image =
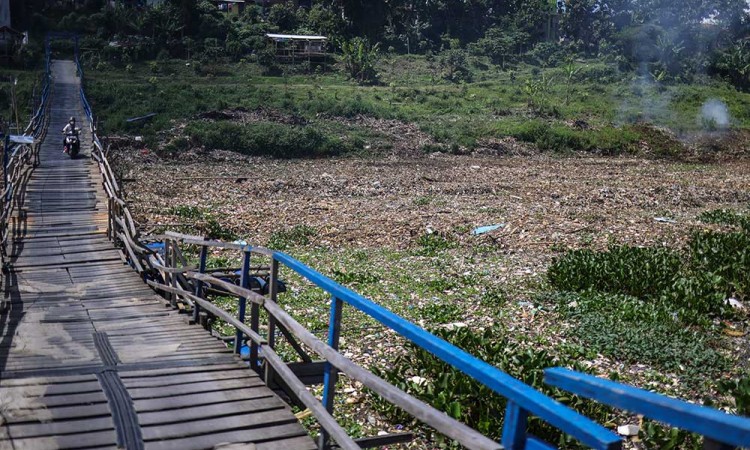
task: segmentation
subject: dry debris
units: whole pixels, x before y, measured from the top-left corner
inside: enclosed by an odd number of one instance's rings
[[[111,154],[122,178],[133,180],[125,186],[141,229],[148,230],[190,222],[166,213],[172,205],[207,206],[220,223],[254,244],[265,245],[271,233],[304,224],[317,230],[314,245],[331,248],[388,249],[398,250],[413,247],[419,237],[431,231],[448,237],[467,252],[452,252],[446,265],[459,274],[477,264],[469,255],[478,247],[489,246],[504,253],[502,261],[480,262],[481,270],[491,272],[493,283],[522,285],[503,321],[509,333],[531,337],[548,335],[551,328],[565,329],[554,312],[537,309],[529,302],[531,292],[524,293],[524,284],[541,277],[552,257],[565,248],[604,248],[613,243],[640,245],[682,245],[696,227],[714,227],[695,220],[702,211],[718,208],[746,209],[750,198],[750,160],[739,160],[702,165],[628,158],[555,158],[542,155],[501,157],[433,154],[421,157],[345,158],[318,160],[279,160],[244,156],[229,152],[189,152],[176,159],[161,159],[152,152],[122,146]],[[403,350],[387,329],[364,332],[358,342],[342,343],[346,355],[365,367],[386,366],[395,353]],[[346,403],[365,430],[399,430],[373,416],[357,383],[345,382]],[[599,355],[594,360],[582,362],[605,374],[614,371],[642,381],[650,368],[637,364],[624,364]],[[673,374],[663,374],[673,385],[652,386],[653,380],[645,381],[644,385],[691,398],[692,393],[682,390]],[[468,315],[461,325],[479,329],[493,325],[486,318]],[[498,229],[478,236],[470,233],[475,227],[503,223]],[[417,309],[426,300],[415,297],[411,299]],[[408,448],[425,448],[420,440]],[[391,348],[383,348],[383,342],[395,342]],[[494,144],[513,148],[514,142]],[[523,149],[506,153],[526,154]]]

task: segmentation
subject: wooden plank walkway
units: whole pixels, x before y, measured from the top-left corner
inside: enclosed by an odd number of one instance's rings
[[[226,443],[255,443],[236,448],[279,449],[314,449],[315,445],[284,402],[222,344],[199,327],[186,325],[186,317],[167,307],[122,260],[106,236],[107,206],[97,166],[88,157],[90,136],[84,131],[81,157],[72,160],[62,153],[61,129],[72,114],[86,127],[81,109],[74,63],[67,61],[53,61],[54,90],[51,105],[50,130],[41,148],[41,165],[35,170],[27,187],[24,213],[17,217],[15,238],[9,248],[12,266],[4,287],[11,308],[0,316],[0,449],[111,448],[144,449],[211,449]]]

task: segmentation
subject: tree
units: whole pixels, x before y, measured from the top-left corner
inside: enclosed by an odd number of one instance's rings
[[[350,40],[345,40],[341,42],[342,60],[349,76],[361,84],[371,84],[377,82],[377,74],[375,68],[375,64],[379,57],[379,44],[371,45],[367,38],[356,37]]]
[[[290,3],[281,2],[273,5],[270,9],[268,16],[268,21],[278,27],[280,31],[290,32],[297,28],[298,24],[296,11],[294,5]]]
[[[716,71],[729,78],[732,83],[739,88],[746,90],[750,90],[750,42],[746,39],[733,44],[733,46],[719,54],[714,65]]]
[[[465,50],[459,49],[452,49],[444,52],[440,60],[440,64],[443,69],[443,78],[455,83],[462,82],[471,82],[472,76],[468,66],[468,57]]]
[[[561,24],[564,35],[580,46],[579,50],[589,55],[596,55],[602,43],[611,39],[614,33],[614,28],[611,16],[612,11],[607,3],[601,0],[568,0],[565,13]]]

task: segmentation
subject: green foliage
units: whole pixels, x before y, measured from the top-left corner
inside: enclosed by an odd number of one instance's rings
[[[504,69],[508,63],[516,62],[519,49],[526,45],[530,37],[528,33],[516,31],[509,31],[498,27],[494,27],[487,30],[484,37],[474,43],[470,44],[469,49],[474,55],[489,57],[492,62],[499,65]]]
[[[442,234],[435,232],[427,233],[420,235],[416,242],[417,247],[416,254],[423,256],[435,256],[447,250],[455,247],[455,242],[448,237]]]
[[[636,364],[646,364],[675,373],[686,383],[694,383],[702,377],[716,375],[729,367],[730,362],[715,349],[717,343],[700,329],[688,327],[674,315],[670,303],[645,300],[626,295],[593,292],[581,294],[560,294],[553,297],[561,313],[575,325],[569,333],[588,348],[621,361]]]
[[[699,220],[705,223],[708,223],[724,225],[740,227],[744,232],[750,232],[750,218],[748,215],[735,212],[731,210],[723,209],[718,209],[716,210],[705,211],[698,216]]]
[[[110,65],[102,71],[89,71],[88,92],[94,107],[103,120],[103,133],[137,133],[148,137],[173,127],[169,120],[184,120],[202,112],[229,107],[268,108],[305,117],[323,134],[337,136],[356,150],[360,144],[336,119],[364,115],[374,118],[393,119],[415,124],[435,140],[425,144],[425,150],[449,152],[471,151],[485,140],[510,136],[535,145],[545,151],[567,152],[580,151],[611,155],[628,154],[675,158],[687,154],[685,145],[673,135],[644,122],[642,98],[660,94],[655,87],[652,91],[636,89],[626,73],[620,73],[615,64],[592,61],[571,63],[572,77],[565,66],[552,69],[531,68],[521,65],[511,73],[475,67],[474,75],[482,81],[455,86],[440,79],[441,71],[438,62],[421,56],[388,56],[377,66],[382,79],[389,87],[361,87],[349,82],[336,72],[303,76],[289,73],[282,78],[261,77],[274,72],[275,57],[271,52],[268,65],[259,63],[189,62],[175,60],[159,61],[159,73],[151,73],[148,64],[132,63],[128,74]],[[705,98],[720,98],[726,101],[737,129],[750,125],[750,111],[746,107],[749,97],[724,84],[669,86],[664,94],[672,100],[650,118],[656,123],[690,132],[701,130],[696,117]],[[149,123],[126,123],[125,118],[140,116],[146,112],[158,113]],[[613,125],[621,120],[632,125]],[[532,91],[523,91],[528,81]],[[265,53],[255,53],[259,61]]]
[[[177,205],[179,206],[174,206],[168,209],[166,213],[173,215],[183,218],[188,219],[199,219],[203,217],[207,212],[201,208],[196,206],[186,205]]]
[[[707,317],[720,316],[728,312],[724,300],[732,291],[733,286],[740,293],[744,292],[747,278],[744,274],[747,247],[737,247],[744,244],[744,240],[738,241],[729,234],[700,233],[693,236],[686,255],[666,248],[643,248],[627,246],[611,247],[607,252],[597,252],[589,250],[574,250],[555,260],[548,271],[548,278],[553,288],[567,292],[623,294],[661,304],[667,310],[679,315],[680,320],[690,323],[705,322]],[[741,258],[735,264],[731,259],[735,257]]]
[[[655,297],[672,285],[682,266],[682,259],[679,253],[667,248],[646,248],[627,246],[611,247],[607,252],[597,252],[585,249],[572,251],[555,260],[547,272],[549,280],[554,288],[562,291],[583,292],[594,291],[630,295],[636,297]]]
[[[308,245],[312,242],[311,238],[315,237],[318,234],[316,229],[306,225],[296,225],[289,229],[274,231],[269,238],[268,245],[269,248],[276,250],[284,251],[297,246],[304,246]]]
[[[265,155],[282,158],[319,157],[336,155],[361,149],[361,142],[347,142],[338,138],[332,137],[312,127],[286,125],[282,124],[262,122],[243,125],[229,122],[191,122],[185,131],[193,142],[210,150],[217,149],[234,151],[248,155]]]
[[[484,386],[444,363],[428,352],[408,343],[406,355],[399,356],[389,369],[382,371],[375,369],[376,373],[391,383],[484,434],[498,440],[502,429],[506,400]],[[467,327],[450,329],[434,329],[433,333],[527,384],[532,386],[599,422],[606,422],[612,419],[612,413],[608,408],[549,387],[543,383],[543,370],[549,367],[566,366],[579,370],[584,370],[580,365],[557,357],[543,350],[536,350],[530,345],[509,340],[506,331],[498,328],[489,328],[479,333]],[[564,448],[577,448],[573,440],[533,416],[530,420],[529,432],[540,438]],[[390,420],[396,423],[409,424],[415,420],[395,407],[373,395],[374,406]],[[439,444],[443,438],[439,436],[431,436]]]
[[[540,42],[535,45],[532,50],[527,53],[527,58],[530,63],[548,67],[556,67],[563,63],[568,55],[568,48],[564,47],[557,43],[547,42]]]
[[[368,271],[347,271],[343,269],[333,269],[333,277],[336,282],[350,286],[364,285],[376,283],[380,281],[380,277]]]
[[[639,135],[628,128],[604,127],[598,130],[581,130],[558,124],[552,124],[539,120],[529,120],[509,132],[511,135],[522,141],[534,143],[539,149],[557,152],[585,151],[612,155],[635,152],[634,146],[638,141]]]
[[[691,257],[690,262],[696,273],[712,274],[713,291],[725,297],[733,295],[744,299],[750,292],[750,234],[746,231],[728,233],[714,232],[702,232],[694,234],[689,244]]]
[[[430,303],[420,308],[419,317],[427,323],[435,325],[440,324],[445,324],[459,321],[464,315],[464,308],[463,308],[455,302],[436,302],[434,303]]]
[[[644,420],[643,427],[639,433],[639,438],[643,441],[649,444],[648,448],[667,450],[679,449],[682,450],[698,450],[702,448],[700,436],[677,428],[671,428],[665,427],[651,420]]]
[[[237,239],[237,235],[232,231],[224,226],[211,212],[203,208],[190,205],[177,205],[168,209],[166,213],[185,219],[193,221],[192,227],[194,231],[213,239],[228,241],[232,241]]]
[[[469,68],[468,55],[466,51],[461,49],[451,49],[441,53],[440,60],[440,65],[443,71],[441,76],[445,79],[454,83],[469,82],[472,80],[472,74]]]
[[[571,333],[596,351],[635,363],[645,361],[681,375],[689,382],[718,373],[727,367],[728,361],[713,349],[717,343],[705,332],[712,328],[712,319],[738,314],[725,304],[728,297],[747,298],[750,287],[750,235],[746,229],[732,232],[703,231],[694,233],[683,252],[660,247],[615,246],[606,251],[578,250],[570,251],[555,260],[548,271],[548,278],[553,289],[571,294],[559,294],[556,301],[564,315],[574,319],[576,326]],[[705,221],[747,227],[747,216],[724,210],[704,212],[700,218]],[[678,435],[667,434],[656,440],[684,439]]]
[[[204,225],[202,227],[205,235],[210,239],[216,239],[226,241],[233,241],[237,239],[237,234],[227,228],[213,216],[209,215],[206,220]]]
[[[741,89],[747,90],[750,89],[750,41],[745,39],[735,43],[730,47],[718,55],[713,65],[716,71],[730,79],[734,85]]]
[[[594,291],[626,294],[641,298],[661,298],[676,306],[699,315],[720,315],[725,312],[724,299],[730,296],[745,298],[750,291],[750,233],[747,228],[750,221],[747,215],[739,214],[724,210],[703,212],[700,220],[742,227],[740,231],[730,232],[701,231],[693,234],[683,253],[661,248],[612,247],[608,252],[595,252],[588,250],[579,250],[568,253],[555,261],[548,272],[549,279],[556,289],[577,292]]]
[[[377,61],[379,57],[379,43],[372,46],[366,38],[356,37],[349,40],[345,40],[340,43],[340,47],[342,54],[342,61],[348,75],[361,84],[373,84],[377,82],[377,73],[375,67]]]
[[[750,416],[750,376],[744,376],[746,377],[720,381],[718,387],[719,393],[730,397],[733,401],[735,410],[737,414],[745,416]]]
[[[271,6],[268,16],[268,21],[272,24],[278,27],[279,30],[285,32],[292,32],[298,25],[297,15],[296,10],[293,4],[285,2],[279,2],[281,3],[276,3]]]

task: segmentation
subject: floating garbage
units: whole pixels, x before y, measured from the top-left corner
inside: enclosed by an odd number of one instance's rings
[[[506,224],[503,223],[499,224],[484,226],[475,228],[471,233],[473,235],[479,235],[487,233],[498,229],[505,226],[505,225]]]

